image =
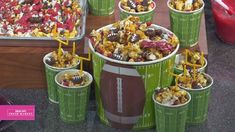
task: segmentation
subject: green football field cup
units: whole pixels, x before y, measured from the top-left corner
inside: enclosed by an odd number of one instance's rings
[[[69,73],[74,74],[75,72],[79,72],[79,70],[73,69],[69,69],[71,70],[66,70],[58,73],[54,79],[58,87],[59,107],[60,113],[60,117],[64,122],[73,123],[77,123],[85,120],[87,111],[88,103],[89,103],[90,85],[92,83],[93,79],[91,75],[87,72],[84,71],[84,74],[89,78],[89,82],[86,85],[78,87],[68,87],[64,86],[59,82],[62,80],[62,76],[66,73]]]
[[[201,22],[201,17],[203,12],[204,6],[205,5],[203,1],[203,6],[199,9],[194,11],[190,11],[190,12],[176,10],[169,6],[169,2],[172,0],[168,0],[167,4],[169,8],[170,15],[170,19],[171,31],[174,32],[179,39],[180,41],[180,46],[183,47],[192,47],[196,45],[198,43],[199,39],[200,26]]]
[[[129,12],[125,10],[121,7],[121,3],[120,1],[118,5],[120,12],[120,19],[122,20],[128,18],[130,16],[137,16],[139,17],[141,22],[152,22],[152,21],[154,17],[155,12],[156,4],[157,3],[153,2],[154,4],[154,8],[152,10],[145,12],[136,12],[138,13],[134,12]]]
[[[173,79],[169,72],[173,72],[173,65],[171,65],[175,60],[175,56],[179,48],[179,44],[176,48],[174,52],[167,56],[161,59],[155,61],[147,62],[127,62],[115,60],[104,56],[96,52],[95,51],[90,41],[89,42],[89,46],[92,52],[94,79],[96,99],[97,109],[97,113],[99,117],[101,122],[107,125],[112,126],[110,122],[107,117],[107,113],[105,113],[104,102],[103,104],[101,92],[103,88],[101,86],[101,81],[105,81],[107,84],[112,79],[110,78],[106,80],[102,80],[102,72],[104,72],[105,64],[110,63],[115,64],[111,66],[106,66],[114,70],[113,66],[120,70],[127,69],[126,67],[130,67],[134,70],[140,75],[141,81],[143,81],[144,85],[145,102],[144,103],[143,112],[138,116],[138,120],[133,125],[133,129],[136,130],[142,129],[153,128],[156,124],[155,125],[154,109],[154,105],[152,99],[152,94],[156,87],[166,87],[171,85]],[[173,34],[172,32],[162,27],[153,24],[154,27],[162,29],[165,31]],[[120,119],[124,119],[116,115],[112,115],[113,118]],[[124,118],[128,120],[133,122],[134,118]],[[131,96],[136,97],[132,95],[124,95],[123,98],[127,98],[124,96]],[[107,28],[112,27],[109,25],[102,28]],[[130,73],[130,71],[126,71],[124,74]],[[138,83],[136,82],[130,81],[129,83]],[[113,102],[114,105],[117,102]],[[122,75],[118,77],[123,77]]]
[[[156,129],[157,132],[183,132],[185,131],[185,127],[186,123],[188,109],[189,103],[191,99],[191,97],[189,93],[187,92],[189,100],[184,104],[183,104],[172,106],[165,105],[160,103],[155,100],[155,92],[152,97],[152,98],[154,102],[155,110]]]
[[[90,11],[93,15],[101,16],[105,16],[110,15],[114,13],[115,4],[115,0],[88,0],[88,3]]]
[[[61,71],[69,69],[74,69],[78,67],[79,63],[75,66],[67,68],[58,68],[51,66],[46,63],[46,59],[50,57],[52,53],[53,52],[46,54],[43,59],[43,62],[45,66],[45,70],[47,83],[48,96],[50,101],[54,103],[59,103],[58,100],[57,90],[57,86],[54,79],[57,73],[59,73]]]
[[[183,73],[183,70],[180,69],[175,66],[177,65],[181,62],[180,61],[185,59],[183,55],[181,54],[177,54],[176,56],[174,69],[174,73],[177,74],[178,74],[178,75]],[[205,72],[206,68],[208,64],[207,60],[208,59],[204,58],[204,66],[200,68],[196,69],[200,72]]]
[[[209,101],[211,90],[211,86],[213,85],[213,81],[212,77],[207,74],[203,73],[209,81],[211,83],[208,86],[202,89],[190,89],[180,86],[179,87],[189,92],[191,96],[191,102],[189,104],[189,108],[187,118],[187,123],[192,124],[197,124],[202,123],[207,119],[208,107]]]

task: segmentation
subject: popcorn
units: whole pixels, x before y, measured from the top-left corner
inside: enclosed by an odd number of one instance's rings
[[[201,53],[197,51],[189,51],[188,54],[188,63],[200,65],[202,66],[198,67],[199,68],[203,67],[205,63],[204,60],[205,62],[204,58],[202,59]],[[182,70],[183,70],[183,66],[185,62],[186,52],[185,50],[181,55],[183,55],[180,57],[182,57],[180,61],[176,66],[177,69]]]
[[[86,85],[89,81],[88,75],[87,77],[84,73],[82,74],[78,72],[72,74],[70,73],[65,73],[62,77],[62,79],[60,83],[65,86],[70,87],[77,87]]]
[[[193,11],[199,9],[203,6],[203,4],[202,0],[171,0],[169,4],[170,6],[171,7],[177,10],[182,11]]]
[[[50,32],[57,23],[60,26],[56,29],[58,32],[58,28],[63,28],[67,33],[66,35],[72,39],[80,33],[76,30],[80,27],[80,19],[83,12],[78,2],[77,1],[69,0],[64,1],[56,0],[47,1],[43,0],[19,0],[15,1],[3,0],[0,3],[0,13],[1,11],[0,17],[1,21],[0,26],[7,24],[9,27],[6,32],[5,36],[30,37],[52,37]],[[65,34],[60,34],[59,38],[60,37],[65,37]],[[67,19],[61,19],[62,17]],[[68,4],[71,5],[73,6],[68,6]]]
[[[189,99],[186,91],[185,90],[181,90],[178,86],[169,86],[171,87],[162,88],[162,89],[160,88],[155,90],[155,95],[154,97],[156,101],[160,103],[165,105],[172,106],[176,105],[185,104]]]
[[[65,68],[72,67],[77,65],[79,61],[79,59],[77,55],[73,55],[70,53],[65,51],[61,52],[64,53],[59,57],[57,52],[55,51],[51,53],[53,54],[48,58],[46,58],[45,62],[49,65],[54,67],[61,68]]]
[[[123,0],[119,1],[121,2],[121,8],[122,8],[127,11],[130,12],[144,12],[152,10],[154,7],[153,0]]]
[[[209,83],[210,83],[208,79],[205,75],[205,74],[200,72],[196,72],[196,77],[195,81],[193,78],[194,74],[193,71],[187,71],[187,73],[186,77],[181,77],[183,76],[182,74],[180,78],[179,79],[179,86],[190,89],[201,89],[209,85]]]
[[[172,53],[175,49],[179,42],[176,36],[167,33],[162,30],[152,26],[145,23],[140,24],[139,18],[131,16],[126,19],[115,23],[109,28],[103,28],[102,30],[98,31],[93,30],[90,35],[91,37],[91,41],[96,51],[110,58],[122,61],[136,62],[151,61],[159,59],[164,57]]]

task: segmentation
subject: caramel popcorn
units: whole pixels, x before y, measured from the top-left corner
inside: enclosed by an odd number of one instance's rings
[[[205,64],[205,60],[204,60],[205,58],[202,59],[201,53],[197,51],[189,51],[188,54],[188,59],[187,61],[188,63],[200,65],[201,66],[196,68],[200,68],[204,66]],[[180,55],[180,60],[178,64],[176,64],[176,68],[180,70],[183,70],[183,68],[185,61],[186,53],[185,51],[181,54]]]
[[[144,12],[149,11],[153,9],[154,9],[155,5],[153,1],[154,0],[122,0],[120,1],[121,3],[121,8],[122,8],[127,11],[130,12]]]
[[[178,86],[171,86],[169,87],[156,89],[155,92],[155,100],[160,103],[166,105],[170,106],[184,104],[189,100],[187,92],[185,90],[181,90]]]
[[[179,43],[178,38],[174,35],[163,30],[164,29],[154,27],[153,25],[145,23],[140,23],[139,18],[131,16],[126,19],[115,23],[109,28],[104,28],[98,31],[93,30],[91,34],[90,33],[91,38],[91,42],[96,52],[98,52],[103,55],[110,58],[122,61],[137,62],[151,61],[159,59],[164,57],[172,53],[175,49]]]
[[[169,3],[170,7],[172,7],[174,9],[181,11],[192,11],[200,9],[203,5],[203,1],[201,0],[171,0]]]
[[[196,73],[195,77],[197,78],[194,80],[194,75],[193,71],[187,71],[187,73],[186,77],[182,77],[184,76],[182,74],[181,77],[179,79],[179,85],[182,87],[190,89],[200,89],[204,88],[210,84],[210,80],[208,79],[204,73],[198,72],[194,72]]]
[[[71,87],[77,87],[86,85],[89,81],[89,77],[87,76],[83,73],[82,74],[79,72],[77,72],[73,74],[69,73],[65,73],[62,77],[62,79],[60,83],[61,84],[64,86]]]
[[[54,67],[61,68],[65,68],[72,67],[77,65],[79,61],[79,59],[77,55],[73,55],[70,53],[66,51],[63,51],[61,56],[59,57],[57,52],[55,51],[53,51],[50,57],[46,58],[45,62],[49,65]]]

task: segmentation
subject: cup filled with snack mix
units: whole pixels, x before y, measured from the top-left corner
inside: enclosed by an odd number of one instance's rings
[[[169,8],[170,12],[170,16],[171,30],[176,34],[180,41],[180,46],[183,47],[192,47],[196,45],[198,43],[199,39],[200,26],[201,22],[201,18],[203,11],[205,3],[204,4],[203,0],[168,0],[167,4]]]
[[[61,52],[62,54],[60,56],[56,50],[45,55],[43,59],[43,62],[45,66],[45,70],[47,82],[48,96],[50,101],[54,103],[58,103],[57,86],[54,80],[56,74],[59,72],[64,70],[77,68],[79,64],[79,60],[78,55],[74,55],[71,53],[67,51],[63,51]]]
[[[207,118],[208,107],[209,99],[211,91],[211,87],[213,84],[213,80],[211,76],[205,73],[199,72],[187,71],[187,75],[181,74],[179,78],[178,84],[180,88],[185,90],[189,92],[192,98],[190,103],[189,104],[189,108],[187,118],[187,123],[192,123],[192,124],[204,122]]]
[[[74,123],[80,122],[85,120],[88,104],[89,100],[90,86],[93,80],[92,75],[87,72],[75,69],[68,69],[70,70],[65,70],[58,73],[55,77],[55,81],[58,87],[59,106],[60,112],[60,117],[63,121],[67,122]]]
[[[169,62],[175,62],[175,56],[179,48],[179,41],[175,34],[167,29],[158,25],[141,22],[138,17],[130,16],[128,18],[103,27],[97,30],[93,30],[90,36],[89,46],[92,52],[93,67],[96,92],[96,97],[98,106],[98,115],[101,121],[108,125],[118,128],[138,129],[151,128],[155,126],[154,109],[152,99],[151,99],[154,89],[159,86],[163,87],[170,86],[173,79],[169,72],[169,71],[173,71],[173,66]],[[121,120],[116,120],[113,115],[116,117],[121,118],[126,114],[126,118],[130,119],[130,122],[126,122]],[[118,85],[115,88],[112,84]],[[131,105],[125,105],[127,104],[133,104]],[[118,105],[119,109],[116,108]]]
[[[157,132],[183,132],[185,131],[185,127],[187,116],[189,102],[191,101],[191,97],[189,93],[185,90],[181,89],[177,86],[170,86],[168,87],[155,89],[154,93],[152,97],[154,102],[155,111],[156,127]]]
[[[115,0],[88,0],[89,9],[90,11],[93,15],[102,16],[110,15],[114,13],[115,4]]]
[[[201,55],[203,54],[197,51],[191,51],[187,53],[187,62],[191,64],[195,64],[199,66],[199,67],[196,68],[197,70],[201,72],[205,72],[207,65],[207,61],[205,57]],[[176,74],[180,74],[183,73],[184,67],[185,62],[186,64],[186,53],[185,51],[181,53],[176,55],[174,70],[174,71]],[[188,65],[186,68],[190,68]]]
[[[120,0],[119,4],[118,5],[120,12],[120,17],[122,21],[124,19],[131,15],[134,16],[138,16],[142,22],[151,22],[153,19],[155,13],[156,3],[152,0]]]

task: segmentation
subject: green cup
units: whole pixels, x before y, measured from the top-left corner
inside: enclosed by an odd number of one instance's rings
[[[88,0],[88,2],[89,8],[92,14],[98,16],[105,16],[110,15],[114,13],[115,4],[115,0]]]
[[[181,60],[185,60],[185,57],[181,54],[177,54],[176,56],[174,69],[174,73],[177,74],[178,74],[178,75],[183,73],[183,70],[180,69],[175,66],[179,64]],[[203,67],[196,69],[200,72],[205,72],[208,62],[207,62],[206,58],[204,58],[204,62],[205,62]]]
[[[51,66],[46,63],[46,59],[50,57],[52,53],[51,51],[50,53],[46,54],[43,59],[43,62],[45,66],[45,70],[47,83],[48,96],[50,101],[54,103],[59,103],[58,100],[57,90],[57,86],[54,80],[55,77],[57,73],[59,73],[61,71],[69,69],[73,69],[78,67],[79,63],[75,66],[67,68],[58,68]]]
[[[120,12],[120,19],[122,20],[128,18],[130,16],[135,16],[139,17],[141,22],[151,22],[153,19],[155,12],[156,4],[157,3],[153,2],[154,4],[154,8],[152,10],[145,12],[136,12],[138,13],[134,12],[129,12],[125,10],[121,7],[121,3],[120,1],[118,5]]]
[[[184,104],[170,106],[166,105],[160,103],[155,100],[155,92],[152,97],[152,98],[154,102],[155,112],[156,130],[158,132],[183,132],[185,131],[185,127],[187,116],[189,101],[190,103],[191,98],[190,94],[187,92],[189,100]]]
[[[192,98],[190,103],[189,104],[189,108],[187,118],[187,123],[191,124],[195,124],[202,123],[207,119],[208,107],[209,99],[211,91],[211,87],[213,83],[213,81],[212,77],[207,74],[203,73],[209,81],[211,83],[208,86],[202,89],[190,89],[180,86],[179,87],[189,92]]]
[[[172,0],[168,0],[167,4],[169,8],[170,12],[170,17],[171,29],[176,35],[179,38],[181,47],[192,47],[196,45],[198,43],[199,39],[199,35],[201,20],[202,13],[205,5],[203,1],[203,6],[199,9],[194,11],[184,12],[186,11],[181,11],[174,9],[171,6],[170,8],[169,2]]]
[[[62,76],[66,73],[74,74],[75,73],[80,71],[75,69],[69,69],[71,70],[66,70],[58,73],[55,77],[55,81],[58,87],[59,103],[60,114],[60,118],[65,122],[72,123],[77,123],[85,120],[89,100],[90,86],[93,80],[92,76],[87,72],[84,71],[85,75],[89,78],[89,82],[86,85],[78,87],[70,87],[64,86],[59,82],[62,80]]]

